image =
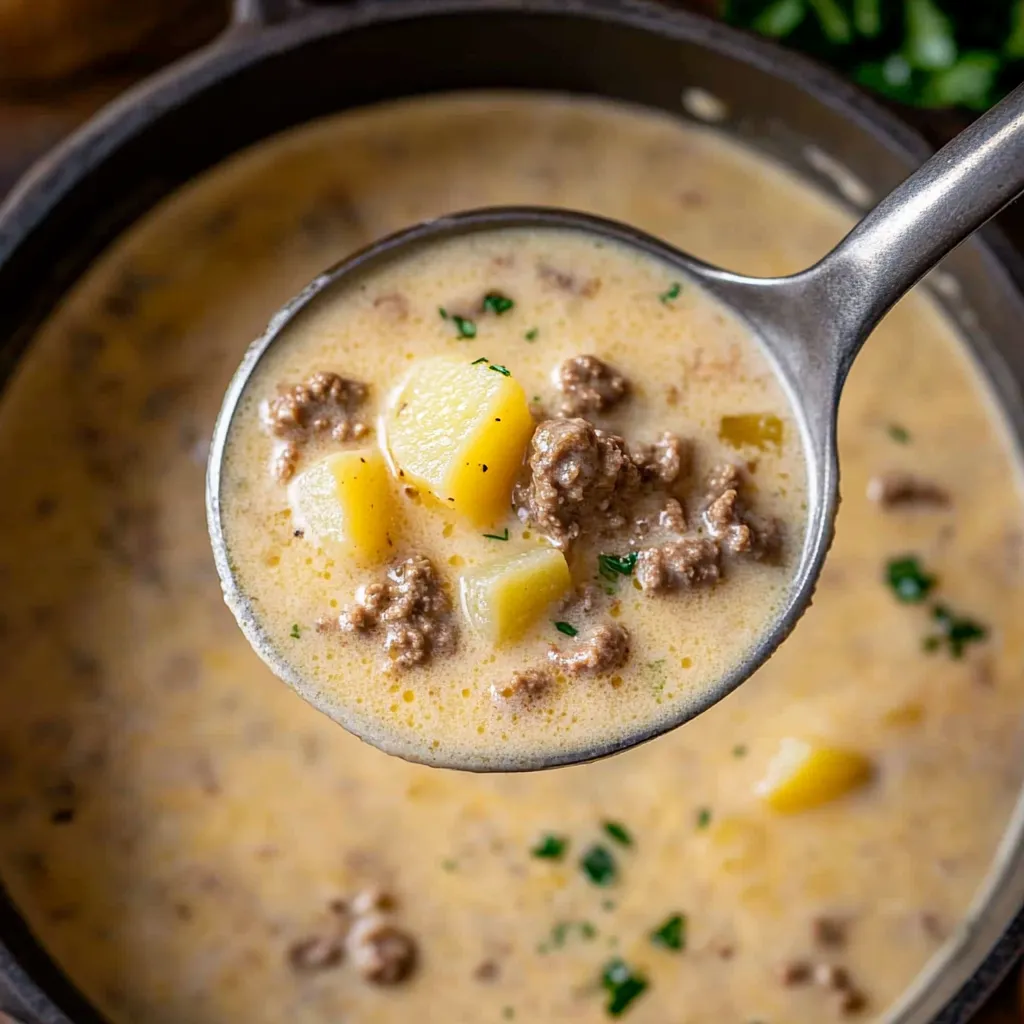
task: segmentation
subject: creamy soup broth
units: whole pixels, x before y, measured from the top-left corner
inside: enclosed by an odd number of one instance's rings
[[[300,316],[260,364],[232,421],[220,494],[229,562],[272,650],[301,679],[300,691],[383,748],[421,760],[532,765],[577,751],[601,750],[657,726],[735,669],[779,614],[802,546],[806,496],[802,445],[785,397],[757,343],[727,312],[667,263],[577,231],[550,230],[488,232],[435,244],[331,289]],[[498,640],[458,607],[465,581],[485,565],[543,547],[557,559],[543,525],[516,517],[503,449],[530,452],[528,427],[484,445],[467,495],[438,500],[406,474],[386,423],[408,393],[402,388],[442,358],[475,387],[501,386],[527,419],[550,424],[567,398],[554,384],[559,367],[583,353],[594,354],[627,383],[628,393],[602,410],[570,408],[636,449],[671,430],[682,447],[680,462],[694,463],[663,486],[657,481],[626,490],[618,527],[597,516],[565,550],[571,578],[521,636]],[[302,518],[300,501],[274,471],[276,443],[260,417],[281,383],[306,380],[325,368],[369,386],[360,417],[380,427],[357,440],[321,442],[319,454],[357,449],[372,462],[382,448],[396,461],[374,512],[391,523],[370,564],[358,552],[318,535]],[[654,591],[642,569],[615,574],[598,556],[648,549],[676,536],[657,525],[658,512],[677,494],[685,509],[684,535],[703,531],[698,495],[705,475],[731,460],[741,464],[761,519],[777,517],[783,538],[777,558],[725,557],[718,582]],[[413,555],[429,558],[454,608],[437,616],[454,634],[448,646],[407,667],[382,654],[378,631],[344,632],[330,626],[360,590],[383,575],[379,564]],[[623,631],[629,650],[606,652],[607,667],[574,674],[555,668],[548,655],[571,654],[600,625]],[[517,671],[550,674],[535,697],[510,692]],[[749,429],[754,442],[719,438],[741,417],[774,430]],[[483,486],[500,478],[494,511],[473,522]],[[447,311],[461,308],[472,316],[471,338],[460,336]],[[479,308],[485,293],[514,303],[499,315]],[[721,368],[706,381],[693,380],[696,360]],[[317,463],[316,450],[301,455],[297,470]],[[515,453],[507,469],[520,472]]]
[[[843,992],[793,978],[801,962],[843,966],[863,1000],[860,1018],[878,1018],[958,927],[987,870],[1020,788],[1024,644],[1019,479],[999,418],[950,326],[924,294],[912,294],[885,319],[854,368],[840,414],[844,498],[834,544],[813,605],[792,638],[751,682],[684,729],[619,758],[538,775],[478,777],[410,765],[358,742],[280,683],[250,650],[221,599],[204,523],[206,441],[228,377],[273,310],[324,267],[377,236],[450,209],[505,203],[565,204],[633,222],[704,258],[750,273],[782,274],[812,263],[849,228],[849,218],[781,171],[710,132],[621,106],[538,97],[479,96],[402,103],[317,122],[241,155],[166,201],[101,259],[43,327],[0,405],[0,455],[10,474],[0,514],[0,610],[6,645],[0,707],[0,863],[5,886],[67,974],[116,1022],[443,1021],[604,1021],[607,1011],[600,973],[615,956],[649,984],[625,1009],[635,1023],[822,1022],[839,1017]],[[323,931],[332,904],[370,886],[386,887],[420,958],[410,978],[392,988],[366,983],[350,955],[312,970],[295,948]],[[784,738],[814,738],[861,754],[873,768],[868,783],[806,812],[780,815],[755,792]],[[913,471],[947,500],[907,506],[868,499],[869,482],[892,471]],[[938,581],[922,603],[900,602],[885,577],[889,560],[911,554]],[[931,608],[936,601],[986,630],[956,657]],[[596,843],[606,848],[617,874],[598,886],[577,862]],[[677,915],[687,915],[684,950],[649,938]],[[714,381],[723,369],[702,356],[689,368],[694,381]],[[561,858],[534,856],[548,834],[564,844]],[[625,827],[629,847],[601,829],[605,821]]]

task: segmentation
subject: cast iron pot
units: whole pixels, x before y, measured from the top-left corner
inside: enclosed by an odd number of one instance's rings
[[[0,381],[6,380],[43,318],[101,250],[163,196],[237,150],[311,118],[372,102],[427,92],[494,87],[555,90],[622,99],[683,115],[703,114],[849,203],[862,195],[844,176],[847,170],[875,197],[890,189],[928,154],[921,139],[834,75],[798,57],[709,21],[645,2],[606,0],[368,0],[331,6],[305,6],[298,0],[237,0],[233,25],[220,40],[119,99],[33,170],[0,208]],[[1024,948],[1024,809],[1021,801],[982,894],[967,921],[887,1018],[887,1024],[965,1024]],[[988,229],[948,258],[936,291],[969,340],[1011,423],[1018,446],[1024,447],[1024,346],[1018,340],[1024,317],[1024,267],[998,233]],[[102,1020],[39,944],[0,885],[0,1008],[26,1024],[102,1024]]]

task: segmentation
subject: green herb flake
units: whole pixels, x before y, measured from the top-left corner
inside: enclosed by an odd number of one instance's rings
[[[591,941],[597,936],[597,929],[593,924],[587,921],[578,922],[564,921],[555,924],[552,928],[549,940],[545,943],[541,943],[538,949],[545,952],[563,947],[575,931],[583,941]]]
[[[633,845],[633,840],[631,834],[621,823],[610,821],[603,822],[603,830],[614,840],[620,844],[627,847]]]
[[[472,361],[471,365],[475,366],[476,365],[488,363],[489,361],[488,357],[482,356]]]
[[[444,859],[441,863],[442,870],[449,873],[452,873],[456,871],[458,866],[456,861],[452,859]]]
[[[710,808],[707,807],[703,807],[698,810],[696,818],[696,827],[699,829],[705,829],[709,826],[712,819],[712,812]]]
[[[296,623],[294,623],[291,628],[290,634],[289,634],[291,638],[298,639],[301,637],[301,631],[299,625]]]
[[[484,297],[482,304],[483,311],[501,315],[511,310],[515,304],[513,300],[499,292],[488,292]]]
[[[532,342],[536,340],[539,334],[539,328],[535,327],[525,332],[524,339],[529,342]]]
[[[510,537],[509,527],[505,527],[503,535],[489,534],[483,534],[483,538],[499,541],[508,541]]]
[[[488,369],[499,373],[506,377],[510,377],[511,375],[510,371],[504,365],[498,364],[489,364]]]
[[[656,929],[651,932],[650,937],[652,944],[668,950],[677,951],[684,950],[686,943],[686,916],[677,913],[669,917]]]
[[[909,555],[891,559],[886,565],[886,580],[898,600],[904,603],[919,603],[925,600],[937,582],[937,578],[923,570],[917,558]]]
[[[742,758],[746,756],[748,752],[748,747],[744,744],[736,744],[732,750],[732,755],[736,758]]]
[[[635,551],[622,556],[603,554],[598,555],[598,571],[603,578],[610,581],[616,581],[618,576],[630,576],[633,572],[639,556]]]
[[[954,659],[961,659],[967,644],[984,641],[988,634],[987,627],[967,617],[955,615],[945,605],[936,605],[932,611],[932,617],[941,632],[927,638],[924,642],[925,651],[935,652],[945,645]]]
[[[502,1018],[505,1020],[512,1020],[515,1016],[515,1008],[511,1006],[505,1006],[502,1010]]]
[[[661,293],[658,297],[661,302],[666,305],[678,298],[681,293],[682,288],[680,283],[674,282],[665,292]]]
[[[616,958],[606,963],[601,976],[601,983],[608,996],[606,1010],[609,1016],[618,1017],[622,1015],[634,1000],[648,988],[648,982],[645,976],[633,970],[620,958]]]
[[[593,884],[602,887],[610,886],[617,879],[617,867],[614,857],[608,848],[600,844],[594,844],[580,857],[579,866]]]
[[[530,851],[532,856],[538,859],[562,860],[570,841],[565,837],[549,833],[542,837],[540,841]]]
[[[468,339],[475,338],[477,333],[476,323],[472,320],[449,312],[443,307],[438,307],[439,314],[443,320],[453,323],[459,336]]]
[[[617,905],[615,901],[610,899],[604,899],[601,904],[602,909],[608,912],[611,912],[615,910]]]
[[[887,432],[889,436],[895,443],[904,444],[910,444],[911,436],[908,430],[904,427],[895,423],[891,423],[887,428]]]
[[[561,633],[570,637],[577,637],[579,630],[566,621],[555,621],[554,624],[555,628]]]

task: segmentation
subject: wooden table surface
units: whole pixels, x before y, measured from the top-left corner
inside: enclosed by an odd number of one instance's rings
[[[0,200],[31,162],[46,151],[120,91],[172,55],[161,52],[149,61],[133,61],[131,65],[109,68],[104,72],[80,74],[69,84],[41,86],[37,83],[0,88]],[[1016,969],[973,1024],[1024,1024],[1024,976]],[[901,111],[933,144],[939,145],[967,123],[958,113]],[[1018,203],[1016,209],[1001,219],[1001,224],[1024,250],[1024,204]],[[712,6],[704,0],[692,0],[686,5],[705,8]]]

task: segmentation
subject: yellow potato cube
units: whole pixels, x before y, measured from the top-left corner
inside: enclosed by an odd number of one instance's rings
[[[873,763],[861,752],[833,747],[825,744],[790,737],[782,740],[778,751],[771,761],[764,777],[757,785],[756,792],[774,810],[781,813],[797,813],[837,799],[869,782],[873,774]]]
[[[351,556],[364,563],[377,563],[388,557],[393,550],[394,510],[389,469],[381,452],[375,449],[358,449],[333,454],[319,461],[298,476],[289,486],[289,498],[296,524],[321,542],[340,545]]]
[[[572,584],[565,556],[558,549],[541,547],[498,559],[467,572],[459,579],[462,604],[466,616],[476,631],[496,644],[510,643],[519,639],[553,602],[564,595]]]
[[[408,481],[430,493],[444,505],[482,526],[501,518],[509,508],[513,485],[522,465],[524,451],[535,427],[523,389],[504,367],[484,361],[472,363],[469,358],[437,357],[417,362],[405,382],[392,398],[386,417],[387,441],[396,466]]]

